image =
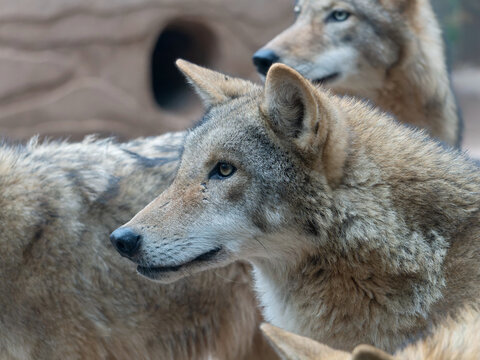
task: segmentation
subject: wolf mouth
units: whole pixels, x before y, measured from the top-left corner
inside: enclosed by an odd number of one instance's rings
[[[322,77],[323,78],[314,79],[313,82],[319,84],[324,84],[335,80],[340,76],[340,72],[336,72],[329,75]]]
[[[159,275],[177,271],[184,267],[205,262],[212,260],[221,250],[221,247],[217,247],[212,249],[183,264],[172,266],[159,266],[149,267],[138,265],[137,270],[140,274],[150,278],[154,279]]]

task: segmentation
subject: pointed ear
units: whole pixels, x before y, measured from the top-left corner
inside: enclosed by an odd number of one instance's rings
[[[350,354],[345,352],[336,350],[308,338],[293,334],[267,323],[263,323],[260,328],[281,359],[286,360],[345,360],[350,359]]]
[[[307,151],[311,151],[318,153],[319,148],[324,143],[327,133],[327,123],[330,119],[329,112],[323,103],[322,94],[306,79],[293,69],[283,64],[274,64],[267,74],[265,84],[264,97],[261,109],[270,121],[274,131],[282,137],[295,142],[300,149]]]
[[[246,94],[254,88],[254,85],[248,81],[231,77],[215,71],[202,67],[181,59],[177,59],[176,65],[179,69],[182,72],[201,98],[206,108],[225,102],[229,100]]]
[[[352,360],[395,360],[395,358],[381,350],[369,345],[358,345],[354,350],[352,354]]]
[[[313,86],[297,72],[288,66],[281,64],[274,64],[267,73],[265,84],[264,97],[262,105],[262,110],[268,117],[275,131],[286,138],[295,139],[310,137],[315,129],[315,125],[319,124],[319,104],[316,98]]]
[[[347,125],[337,105],[337,101],[327,94],[317,89],[307,80],[293,69],[283,64],[274,64],[267,74],[265,84],[264,97],[261,107],[261,111],[268,120],[272,128],[280,137],[292,142],[296,145],[305,156],[310,166],[316,168],[323,167],[328,181],[334,187],[340,180],[343,173],[343,166],[347,152],[346,148],[349,140]]]

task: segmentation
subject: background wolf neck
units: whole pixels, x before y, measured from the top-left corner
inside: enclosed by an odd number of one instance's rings
[[[379,92],[378,97],[374,102],[382,108],[391,112],[402,122],[429,130],[431,135],[451,145],[458,146],[460,141],[460,135],[461,127],[454,96],[451,87],[446,67],[443,42],[440,30],[430,5],[424,4],[418,7],[418,13],[409,25],[412,35],[406,38],[399,63],[389,70],[386,75],[386,86]]]

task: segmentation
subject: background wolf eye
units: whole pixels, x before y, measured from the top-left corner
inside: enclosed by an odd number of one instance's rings
[[[236,170],[236,168],[232,165],[228,163],[223,162],[219,162],[210,173],[209,175],[209,179],[224,179],[230,177]]]
[[[301,10],[301,6],[297,4],[298,5],[295,5],[293,10],[295,15],[298,16],[300,14]]]
[[[350,15],[350,13],[344,10],[333,10],[329,17],[329,20],[334,20],[332,21],[340,22],[344,21],[348,19]]]

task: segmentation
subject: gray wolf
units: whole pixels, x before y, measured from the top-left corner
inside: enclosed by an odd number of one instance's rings
[[[443,146],[420,131],[401,125],[388,115],[354,99],[340,98],[316,87],[297,72],[284,64],[274,64],[267,75],[264,88],[180,60],[178,64],[201,95],[208,109],[202,122],[188,133],[179,169],[174,181],[166,190],[112,236],[117,241],[123,241],[121,234],[126,231],[138,235],[138,247],[129,256],[142,274],[157,281],[168,282],[207,269],[226,265],[238,259],[248,260],[253,265],[256,287],[266,320],[274,325],[342,350],[351,350],[358,344],[369,344],[390,352],[462,306],[479,303],[480,285],[480,172],[476,164],[460,151]]]
[[[480,350],[480,313],[471,309],[463,311],[457,318],[449,318],[436,328],[426,337],[408,345],[403,349],[396,352],[393,356],[369,345],[359,345],[350,353],[334,349],[310,339],[286,331],[266,323],[262,324],[261,328],[264,333],[283,360],[415,360],[474,360],[479,358]]]
[[[254,55],[253,59],[260,74],[265,75],[272,63],[280,62],[292,67],[311,80],[322,83],[336,93],[351,95],[370,100],[382,109],[395,115],[399,121],[428,130],[431,135],[451,145],[459,146],[462,127],[446,69],[443,43],[439,26],[428,0],[298,0],[295,6],[296,22],[268,43]]]
[[[220,359],[249,359],[258,355],[256,347],[263,345],[255,336],[259,321],[248,266],[240,263],[195,276],[190,280],[168,285],[155,284],[137,275],[128,261],[120,257],[108,240],[111,231],[126,221],[166,188],[175,175],[185,133],[177,133],[119,144],[109,140],[86,140],[81,143],[52,142],[40,144],[33,141],[25,146],[0,145],[0,222],[2,231],[0,273],[0,359],[205,359],[212,355]]]

